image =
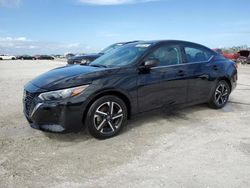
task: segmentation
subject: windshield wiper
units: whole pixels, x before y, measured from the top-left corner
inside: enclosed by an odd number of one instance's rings
[[[107,66],[106,65],[96,64],[90,64],[90,66],[96,67],[100,67],[107,68]]]

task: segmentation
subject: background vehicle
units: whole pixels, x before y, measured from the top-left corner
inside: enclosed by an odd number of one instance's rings
[[[107,53],[124,45],[127,44],[135,42],[139,42],[137,41],[129,41],[131,42],[126,42],[116,43],[109,46],[100,52],[96,54],[77,55],[69,58],[68,59],[67,63],[70,64],[88,64],[90,63],[101,56]]]
[[[81,65],[67,66],[50,71],[34,79],[25,86],[24,97],[24,113],[27,119],[33,128],[55,132],[60,132],[80,130],[84,123],[89,131],[94,137],[101,138],[108,138],[117,135],[130,117],[136,114],[162,108],[177,108],[189,105],[207,103],[213,108],[218,109],[225,106],[232,91],[236,86],[237,78],[237,68],[235,63],[223,57],[217,53],[201,45],[193,43],[181,41],[151,41],[147,42],[139,42],[126,45],[102,56],[86,66]]]
[[[250,50],[241,50],[236,53],[225,53],[220,49],[212,49],[215,51],[220,54],[226,58],[231,60],[235,62],[238,62],[244,64],[250,64]]]
[[[240,55],[237,53],[225,53],[220,49],[216,48],[218,49],[213,49],[213,50],[226,58],[231,60],[235,62],[236,62],[236,61],[239,57]]]
[[[37,60],[54,60],[54,57],[47,55],[37,55],[33,57]]]
[[[15,56],[9,55],[0,55],[0,60],[14,60],[17,58]]]
[[[64,55],[56,54],[57,55],[53,55],[51,56],[57,59],[64,59],[66,57]]]
[[[68,59],[75,56],[75,54],[71,53],[65,53],[64,56],[67,60]]]
[[[236,62],[240,55],[237,53],[223,53],[223,55],[224,57],[233,61]]]
[[[26,55],[19,55],[21,56],[17,56],[16,58],[22,60],[32,60],[36,59],[32,56]]]
[[[238,59],[236,60],[239,62],[243,64],[250,64],[250,50],[241,50],[237,53],[240,55]]]

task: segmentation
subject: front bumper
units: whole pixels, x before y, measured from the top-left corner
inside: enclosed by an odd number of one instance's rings
[[[77,106],[73,105],[53,104],[51,104],[37,103],[31,112],[27,112],[24,108],[24,113],[26,118],[30,124],[32,128],[38,129],[51,132],[67,132],[76,131],[80,130],[83,126],[83,110],[81,107],[82,105]]]
[[[38,97],[39,93],[32,93],[29,91],[25,90],[23,101],[23,108],[24,114],[30,125],[33,128],[49,132],[67,132],[78,131],[83,128],[83,116],[85,109],[85,104],[78,99],[70,100],[69,99],[65,100],[48,102],[41,101]]]

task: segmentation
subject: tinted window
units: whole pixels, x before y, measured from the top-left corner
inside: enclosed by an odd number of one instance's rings
[[[187,56],[187,61],[188,63],[199,62],[207,61],[212,57],[212,53],[205,49],[196,47],[185,47],[184,50],[185,48],[186,58]]]
[[[178,46],[170,45],[164,45],[158,48],[148,55],[147,59],[158,59],[160,62],[161,63],[157,66],[162,66],[173,65],[180,64],[181,62],[181,58],[180,54],[181,54]]]
[[[110,46],[109,46],[101,51],[100,53],[103,54],[107,53],[113,50],[122,46],[124,45],[122,44],[118,43],[120,44],[114,44]]]
[[[118,67],[128,65],[134,63],[151,45],[151,44],[146,43],[144,44],[129,44],[119,48],[111,51],[111,52],[105,54],[91,63],[90,65],[95,66],[100,65],[108,67]]]

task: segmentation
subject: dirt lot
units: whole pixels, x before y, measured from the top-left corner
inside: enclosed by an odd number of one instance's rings
[[[152,113],[133,119],[120,135],[114,138],[102,141],[94,139],[84,132],[68,134],[50,134],[31,129],[22,114],[22,99],[23,85],[31,79],[41,73],[64,64],[64,62],[44,61],[0,61],[0,96],[1,100],[0,111],[0,187],[53,187],[57,188],[66,187],[76,188],[81,187],[185,187],[189,188],[202,187],[250,187],[250,66],[242,66],[239,70],[239,83],[237,88],[231,96],[229,104],[222,110],[211,110],[205,104],[177,111],[170,114],[158,113]]]

